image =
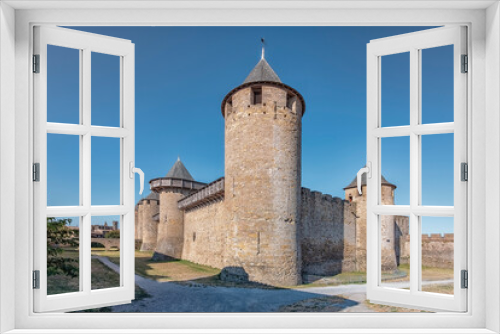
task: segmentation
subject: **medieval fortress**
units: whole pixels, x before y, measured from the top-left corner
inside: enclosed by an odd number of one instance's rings
[[[306,110],[304,100],[299,92],[282,82],[263,57],[242,84],[229,92],[221,103],[222,115],[225,119],[225,176],[208,184],[195,181],[179,159],[165,176],[150,180],[151,194],[136,205],[136,246],[144,251],[154,251],[153,259],[176,258],[222,269],[221,278],[237,281],[246,279],[271,285],[288,286],[301,284],[303,275],[334,275],[341,272],[366,271],[366,179],[362,181],[363,195],[358,195],[356,179],[345,188],[345,200],[301,187],[301,136],[302,118]],[[384,216],[381,220],[382,270],[395,270],[400,263],[407,263],[409,256],[409,237],[408,216]],[[453,235],[442,235],[422,236],[422,250],[424,265],[432,262],[433,266],[449,267],[453,257]],[[382,202],[387,205],[394,204],[395,185],[382,178]]]

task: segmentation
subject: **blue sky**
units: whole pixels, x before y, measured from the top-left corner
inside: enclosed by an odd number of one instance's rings
[[[209,183],[224,174],[224,120],[219,109],[222,99],[233,88],[240,85],[261,57],[261,36],[266,39],[266,58],[283,82],[298,90],[305,98],[307,109],[303,119],[302,183],[305,187],[344,198],[343,187],[350,183],[366,160],[366,44],[371,40],[426,29],[421,27],[78,27],[73,29],[128,39],[136,45],[136,165],[145,172],[147,180],[165,175],[179,156],[196,180]],[[453,75],[450,61],[452,46],[423,51],[422,122],[453,121]],[[78,51],[51,46],[49,50],[48,121],[78,123]],[[452,165],[453,135],[436,135],[423,138],[423,205],[453,205],[452,175],[448,172]],[[78,138],[64,135],[49,135],[49,205],[78,205]],[[405,54],[382,57],[382,126],[406,125],[409,121],[409,56]],[[118,122],[119,93],[118,88],[119,62],[116,56],[92,54],[92,124],[97,125],[117,126]],[[118,175],[119,144],[117,139],[95,138],[92,142],[92,204],[119,204]],[[387,138],[382,141],[382,168],[385,178],[397,185],[396,204],[408,204],[409,198],[409,138]],[[447,222],[423,229],[425,233],[452,232],[452,219],[443,219]],[[100,217],[94,221],[113,220]],[[146,184],[144,196],[150,191]]]

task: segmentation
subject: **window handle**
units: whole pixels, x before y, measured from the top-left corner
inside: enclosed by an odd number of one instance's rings
[[[362,192],[362,174],[366,173],[367,174],[367,178],[371,178],[371,162],[367,162],[367,164],[362,168],[358,171],[357,176],[357,186],[358,192],[361,196]]]
[[[134,175],[135,173],[139,174],[140,178],[140,190],[139,194],[142,195],[144,188],[144,172],[139,168],[134,167],[134,163],[131,161],[129,164],[129,175],[131,179],[134,179]]]

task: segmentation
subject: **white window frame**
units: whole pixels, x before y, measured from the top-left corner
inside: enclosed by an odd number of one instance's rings
[[[39,72],[33,76],[34,90],[34,162],[39,163],[39,181],[33,184],[34,200],[34,269],[39,271],[39,289],[34,290],[34,312],[71,311],[120,304],[129,303],[135,298],[134,255],[134,217],[135,197],[133,172],[135,143],[134,108],[134,68],[134,44],[127,40],[56,27],[36,26],[34,30],[34,54],[39,55]],[[47,295],[47,217],[78,217],[80,230],[79,265],[79,291],[75,292],[51,295]],[[48,44],[78,50],[79,62],[80,120],[78,124],[55,123],[47,121],[47,73]],[[79,157],[79,206],[47,206],[47,134],[79,135]],[[111,288],[92,290],[91,285],[91,217],[113,215],[120,216],[120,286]],[[97,52],[118,57],[120,62],[119,85],[120,96],[119,109],[119,127],[113,127],[92,125],[91,96],[91,65],[92,52]],[[120,174],[120,205],[92,205],[91,196],[91,174],[92,138],[106,138],[118,138],[120,154],[119,169],[115,172]]]
[[[48,328],[52,332],[76,333],[78,329],[87,329],[87,333],[119,332],[144,333],[146,329],[168,332],[180,332],[183,327],[193,332],[239,332],[286,332],[415,333],[416,329],[423,333],[491,333],[500,332],[499,250],[500,234],[498,223],[500,219],[500,125],[499,111],[500,105],[500,14],[497,1],[435,1],[431,2],[403,1],[394,2],[376,1],[288,2],[284,1],[225,3],[214,1],[201,2],[98,1],[60,2],[11,0],[0,3],[0,140],[0,218],[0,273],[0,331],[16,333],[36,333]],[[32,112],[30,62],[32,39],[32,26],[36,24],[79,25],[341,25],[417,25],[434,26],[450,24],[466,24],[469,28],[469,50],[471,74],[469,78],[469,131],[470,172],[469,191],[470,205],[468,213],[471,222],[469,252],[470,287],[468,291],[468,313],[403,314],[135,314],[32,314],[31,263],[30,257],[32,218],[32,184],[30,180],[32,149]],[[486,248],[491,262],[485,266]]]
[[[463,312],[467,309],[466,300],[468,290],[461,288],[461,270],[467,270],[467,243],[466,239],[467,215],[467,182],[461,180],[461,163],[467,163],[467,73],[462,73],[461,57],[467,54],[466,27],[457,25],[437,28],[373,40],[367,45],[367,166],[372,167],[367,180],[367,236],[377,236],[367,238],[367,298],[374,303],[378,302],[395,305],[409,305],[426,310],[443,310]],[[422,291],[421,220],[425,216],[454,217],[453,229],[454,233],[454,254],[453,258],[454,284],[453,294],[439,294]],[[453,72],[454,104],[453,108],[454,122],[422,124],[422,51],[428,49],[447,45],[453,45],[452,67]],[[453,134],[453,169],[449,172],[453,173],[454,206],[434,206],[422,205],[422,139],[424,135],[445,134]],[[385,287],[381,284],[381,219],[382,215],[401,215],[409,217],[410,244],[410,290]],[[409,52],[409,103],[409,125],[382,127],[383,112],[381,106],[383,78],[382,56],[399,54]],[[383,138],[400,137],[409,139],[409,149],[410,165],[408,178],[410,186],[410,205],[386,205],[382,204],[381,178]]]

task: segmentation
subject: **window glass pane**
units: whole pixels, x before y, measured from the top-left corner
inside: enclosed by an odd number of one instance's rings
[[[422,291],[449,294],[454,294],[454,286],[453,282],[454,274],[454,221],[453,217],[421,217],[421,222],[422,238],[421,242],[422,266],[421,278],[422,282]]]
[[[79,124],[80,120],[80,89],[79,84],[80,62],[80,50],[51,45],[47,45],[47,122]]]
[[[120,281],[120,216],[92,216],[91,223],[91,247],[92,251],[91,270],[91,286],[92,290],[117,287],[121,286]]]
[[[92,150],[91,157],[92,182],[91,205],[120,205],[121,201],[120,192],[120,138],[96,137],[92,137],[91,144]]]
[[[410,245],[409,222],[409,216],[380,215],[380,241],[381,271],[381,281],[380,285],[383,287],[388,287],[405,289],[409,289],[410,285]]]
[[[390,137],[381,139],[381,163],[382,183],[381,190],[382,194],[381,201],[381,205],[409,205],[410,175],[410,144],[409,137]]]
[[[439,134],[437,135],[428,135],[422,136],[421,140],[422,146],[421,150],[422,164],[422,205],[447,206],[454,206],[454,186],[453,182],[454,178],[454,134]]]
[[[79,266],[80,261],[79,240],[79,233],[80,217],[63,217],[57,218],[49,217],[47,220],[47,294],[50,295],[80,291]]]
[[[421,50],[422,82],[422,123],[454,122],[454,81],[453,68],[454,64],[453,59],[453,45],[427,49]]]
[[[410,54],[408,52],[398,54],[382,56],[381,59],[381,121],[383,127],[409,125],[410,121]]]
[[[79,136],[73,135],[47,134],[47,206],[78,206],[80,203],[79,194],[80,196],[80,165],[79,144],[80,146]]]
[[[92,125],[120,127],[120,57],[94,52],[92,52],[92,69],[91,73],[92,81],[91,95],[92,93],[91,106],[92,110],[91,117],[91,121]]]

